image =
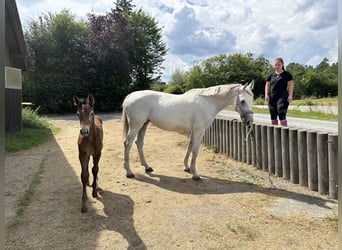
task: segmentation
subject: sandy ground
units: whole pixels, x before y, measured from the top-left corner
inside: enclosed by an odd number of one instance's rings
[[[89,201],[87,214],[80,214],[81,197],[80,167],[76,142],[78,134],[78,122],[75,116],[49,117],[51,122],[62,129],[54,138],[42,146],[23,152],[6,155],[6,223],[8,227],[6,235],[6,249],[163,249],[325,249],[337,249],[337,230],[334,222],[328,219],[337,209],[337,201],[317,194],[297,185],[292,185],[281,179],[272,178],[275,187],[270,185],[267,174],[254,168],[217,154],[202,146],[197,163],[198,170],[202,177],[201,181],[193,181],[188,173],[184,172],[182,164],[186,149],[187,137],[173,132],[167,132],[150,125],[146,133],[145,148],[146,159],[154,169],[154,173],[146,174],[140,163],[135,146],[131,152],[131,166],[136,175],[136,179],[126,179],[123,167],[123,153],[122,124],[118,114],[104,115],[104,150],[100,161],[99,184],[103,190],[97,199],[91,198],[91,188],[88,189]],[[41,182],[22,216],[16,216],[17,203],[29,185],[37,171],[41,171]]]

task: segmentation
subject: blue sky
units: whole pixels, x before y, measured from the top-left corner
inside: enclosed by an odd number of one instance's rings
[[[328,58],[330,63],[335,63],[338,59],[338,0],[332,0],[201,0],[132,0],[137,9],[142,8],[146,13],[155,18],[163,32],[163,39],[167,44],[169,52],[163,65],[165,69],[162,79],[167,81],[172,73],[177,69],[185,71],[192,67],[195,61],[202,60],[223,53],[233,54],[250,52],[256,55],[263,55],[272,62],[275,57],[283,57],[285,64],[293,62],[315,66],[323,60],[324,56]],[[68,9],[79,18],[86,18],[87,13],[103,14],[114,7],[113,0],[16,0],[19,13],[24,30],[30,20],[35,20],[41,15],[49,12],[58,13],[64,8]]]

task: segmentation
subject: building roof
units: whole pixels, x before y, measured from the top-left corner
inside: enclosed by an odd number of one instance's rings
[[[8,65],[24,70],[28,70],[28,58],[27,49],[24,37],[19,15],[17,7],[15,0],[5,0],[5,31],[6,45],[9,51],[9,54],[11,65]]]

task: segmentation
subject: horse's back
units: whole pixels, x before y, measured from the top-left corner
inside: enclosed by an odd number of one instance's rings
[[[123,103],[123,108],[136,104],[141,105],[139,104],[146,103],[150,103],[154,101],[158,101],[158,99],[164,96],[174,96],[171,94],[166,93],[150,90],[142,90],[138,91],[135,91],[126,96]]]

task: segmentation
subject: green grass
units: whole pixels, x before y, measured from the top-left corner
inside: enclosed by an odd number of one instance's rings
[[[291,110],[289,109],[287,113],[288,118],[289,117],[296,117],[301,118],[312,119],[332,121],[338,121],[338,115],[330,114],[322,113],[324,112],[310,111],[305,112],[298,110]],[[308,98],[304,100],[296,100],[292,101],[290,105],[293,106],[337,106],[338,102],[337,97],[333,97],[331,98],[324,98],[318,99],[312,98]],[[268,108],[259,108],[254,106],[253,109],[254,113],[263,114],[269,114],[269,112]],[[258,98],[254,100],[253,105],[266,105],[266,103],[264,99]],[[235,110],[231,107],[226,108],[226,109],[231,111]]]
[[[37,110],[33,110],[29,108],[23,108],[22,110],[23,130],[19,132],[10,133],[6,133],[5,138],[5,152],[15,152],[28,149],[42,144],[52,137],[53,134],[58,133],[59,129],[49,124],[47,120],[39,116]]]
[[[322,113],[323,112],[311,111],[305,112],[298,110],[288,110],[287,115],[289,117],[294,117],[312,119],[324,120],[333,121],[338,121],[338,115]],[[266,108],[261,108],[253,107],[253,109],[254,113],[265,114],[269,114],[269,110]]]
[[[37,186],[41,183],[41,177],[44,171],[44,164],[45,160],[43,160],[40,166],[38,171],[35,174],[29,186],[23,195],[19,200],[18,203],[18,207],[16,213],[16,217],[8,224],[7,228],[10,229],[14,229],[18,226],[19,222],[19,218],[24,215],[24,212],[26,208],[30,203],[34,194],[35,194]]]
[[[336,231],[337,233],[338,229],[338,212],[334,212],[333,214],[325,218],[329,221],[333,223],[332,224],[333,227]]]
[[[298,100],[293,100],[291,103],[291,105],[302,106],[338,106],[338,97],[329,97],[323,98],[309,97],[304,99]],[[256,98],[253,102],[254,105],[266,105],[266,103],[264,99],[262,98]]]

